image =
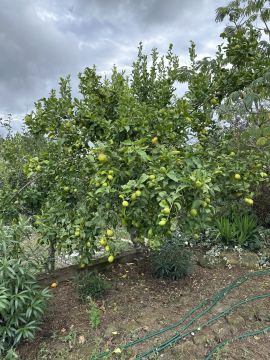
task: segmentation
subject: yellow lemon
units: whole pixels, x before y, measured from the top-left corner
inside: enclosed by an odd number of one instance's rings
[[[251,205],[255,204],[254,203],[253,199],[249,198],[246,197],[244,200],[246,204]]]
[[[98,160],[101,162],[106,162],[107,161],[107,157],[104,153],[100,153],[98,156]]]
[[[159,221],[159,225],[161,226],[165,226],[167,222],[166,219],[161,219],[163,220]]]
[[[151,141],[153,145],[156,145],[158,142],[158,138],[157,137],[153,137]]]
[[[99,242],[101,246],[106,246],[107,244],[107,240],[104,238],[102,238],[102,240],[101,238]]]

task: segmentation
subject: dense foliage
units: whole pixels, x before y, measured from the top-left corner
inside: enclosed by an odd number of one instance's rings
[[[140,44],[137,59],[129,76],[113,67],[111,78],[103,78],[98,74],[95,67],[87,68],[79,76],[79,97],[73,97],[69,78],[61,79],[59,93],[53,90],[48,98],[43,98],[36,102],[34,111],[24,118],[30,132],[29,139],[39,139],[41,146],[23,148],[26,137],[17,137],[4,141],[5,146],[17,146],[25,156],[7,159],[8,150],[1,153],[1,166],[8,169],[7,176],[3,175],[0,197],[4,213],[28,212],[35,215],[35,224],[41,236],[41,241],[50,245],[52,260],[56,251],[80,252],[82,266],[90,262],[95,252],[103,242],[109,261],[113,261],[112,245],[117,227],[125,226],[134,242],[140,242],[147,238],[149,246],[156,248],[179,227],[197,239],[200,233],[215,223],[215,217],[222,214],[224,208],[236,205],[240,210],[252,206],[262,186],[268,187],[269,179],[270,110],[269,105],[270,86],[269,1],[258,1],[236,0],[225,7],[217,8],[217,21],[230,20],[221,35],[221,42],[214,58],[198,59],[195,44],[190,45],[190,66],[182,67],[171,45],[165,56],[159,56],[157,50],[153,48],[150,61]],[[21,171],[16,173],[14,186],[9,174],[9,160]],[[186,83],[189,90],[182,96],[178,96],[176,89],[179,83]]]
[[[33,274],[32,264],[27,261],[21,256],[19,251],[20,245],[19,241],[14,236],[14,232],[0,223],[0,255],[0,277],[1,281],[0,286],[0,357],[9,349],[15,346],[21,341],[25,339],[33,339],[36,330],[37,330],[45,310],[46,301],[49,297],[48,290],[39,287]]]

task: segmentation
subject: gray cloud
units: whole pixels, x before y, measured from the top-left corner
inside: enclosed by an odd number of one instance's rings
[[[180,59],[186,60],[189,40],[194,40],[198,45],[199,53],[205,56],[213,53],[221,27],[214,22],[215,12],[216,7],[228,2],[224,0],[217,3],[213,0],[84,0],[1,0],[0,29],[0,113],[24,113],[33,107],[34,101],[41,97],[46,96],[52,87],[56,87],[60,76],[71,74],[75,84],[76,75],[85,67],[95,64],[100,72],[107,73],[114,63],[119,67],[128,69],[136,56],[138,43],[142,41],[147,52],[153,47],[157,47],[161,52],[165,52],[169,44],[173,42],[176,53],[180,55]]]

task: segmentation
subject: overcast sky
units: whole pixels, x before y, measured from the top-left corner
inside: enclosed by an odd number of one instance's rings
[[[142,41],[147,52],[153,47],[157,47],[161,53],[165,53],[169,43],[173,43],[175,51],[180,57],[183,64],[186,60],[189,40],[193,40],[197,43],[199,54],[205,56],[213,54],[217,43],[219,34],[223,25],[215,23],[215,7],[226,4],[229,0],[0,0],[0,114],[13,113],[18,119],[33,108],[34,101],[43,96],[47,96],[50,89],[57,87],[59,77],[70,73],[74,82],[77,74],[87,66],[96,65],[99,72],[104,73],[108,72],[115,63],[120,68],[129,70],[132,62],[136,57],[138,43]]]

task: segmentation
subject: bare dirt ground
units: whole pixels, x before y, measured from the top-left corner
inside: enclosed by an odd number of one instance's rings
[[[248,270],[239,268],[227,269],[206,269],[196,265],[191,277],[177,281],[167,281],[153,278],[150,273],[148,259],[136,263],[118,264],[102,274],[112,283],[112,288],[107,296],[102,300],[96,302],[101,312],[101,323],[97,330],[92,329],[87,312],[89,305],[82,304],[78,301],[74,282],[63,282],[55,289],[43,324],[34,341],[30,343],[24,343],[18,349],[22,360],[61,360],[86,360],[106,349],[113,350],[124,344],[138,339],[154,331],[176,322],[189,310],[205,299],[210,297],[221,288],[226,286],[237,277],[248,272]],[[247,331],[260,329],[270,326],[270,298],[264,298],[242,306],[235,310],[230,314],[220,319],[208,327],[188,336],[163,352],[153,355],[152,358],[168,360],[203,360],[208,352],[217,344]],[[229,344],[211,358],[218,360],[244,359],[253,360],[270,359],[270,332],[258,335]],[[208,313],[199,320],[193,323],[190,329],[200,329],[201,324],[234,303],[253,295],[270,293],[270,275],[248,280],[239,288],[234,290],[230,293]],[[154,337],[123,352],[110,358],[117,359],[135,359],[136,355],[155,347],[175,334],[179,327],[160,336]]]

